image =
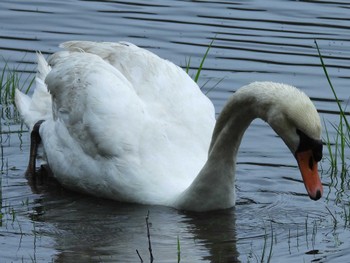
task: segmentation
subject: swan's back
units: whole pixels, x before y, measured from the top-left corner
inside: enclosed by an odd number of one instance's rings
[[[97,55],[118,70],[130,83],[139,98],[147,105],[149,113],[156,117],[163,119],[174,118],[181,121],[183,125],[190,127],[200,136],[199,131],[207,130],[208,127],[202,127],[202,123],[206,125],[210,120],[213,124],[214,112],[213,105],[207,97],[203,95],[199,88],[187,74],[182,69],[171,62],[163,59],[151,52],[126,42],[115,43],[105,42],[101,43],[82,41],[71,41],[60,45],[71,52],[84,52]]]

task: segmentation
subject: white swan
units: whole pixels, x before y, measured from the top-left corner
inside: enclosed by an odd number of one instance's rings
[[[200,211],[229,208],[235,205],[235,160],[243,134],[253,119],[260,118],[266,121],[284,141],[296,158],[309,196],[315,200],[320,199],[323,189],[317,172],[317,163],[322,157],[321,127],[319,115],[309,98],[303,93],[291,86],[269,82],[256,82],[239,89],[229,100],[215,123],[213,105],[186,73],[182,69],[146,50],[129,43],[68,42],[60,45],[67,50],[53,54],[47,62],[39,54],[36,86],[32,98],[16,91],[16,104],[25,122],[31,129],[40,119],[45,121],[37,128],[41,138],[46,160],[58,181],[69,188],[121,201],[171,206],[181,209]]]

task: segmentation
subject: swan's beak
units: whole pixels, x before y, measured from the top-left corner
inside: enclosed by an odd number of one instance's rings
[[[323,189],[318,172],[318,168],[317,163],[314,159],[312,150],[306,150],[308,151],[304,151],[298,152],[296,154],[296,158],[301,172],[305,187],[307,191],[309,196],[312,200],[316,200],[320,199],[323,193]]]

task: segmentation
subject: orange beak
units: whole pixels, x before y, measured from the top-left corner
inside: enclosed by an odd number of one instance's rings
[[[314,159],[312,150],[306,150],[308,151],[297,152],[296,154],[296,158],[301,172],[305,187],[307,191],[309,196],[312,200],[316,200],[320,199],[323,193],[323,189],[318,172],[318,168],[317,163]]]

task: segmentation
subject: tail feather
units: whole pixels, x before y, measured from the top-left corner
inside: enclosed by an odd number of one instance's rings
[[[18,109],[25,123],[31,131],[36,122],[40,120],[46,120],[52,116],[52,107],[51,96],[49,92],[45,83],[45,79],[47,75],[51,69],[50,67],[41,53],[38,53],[38,64],[37,73],[35,81],[35,87],[32,98],[18,90],[16,90],[15,97],[15,102]]]
[[[48,64],[46,60],[43,55],[39,52],[37,52],[37,58],[38,62],[37,65],[37,70],[36,77],[44,81],[46,77],[51,70],[51,68]]]

